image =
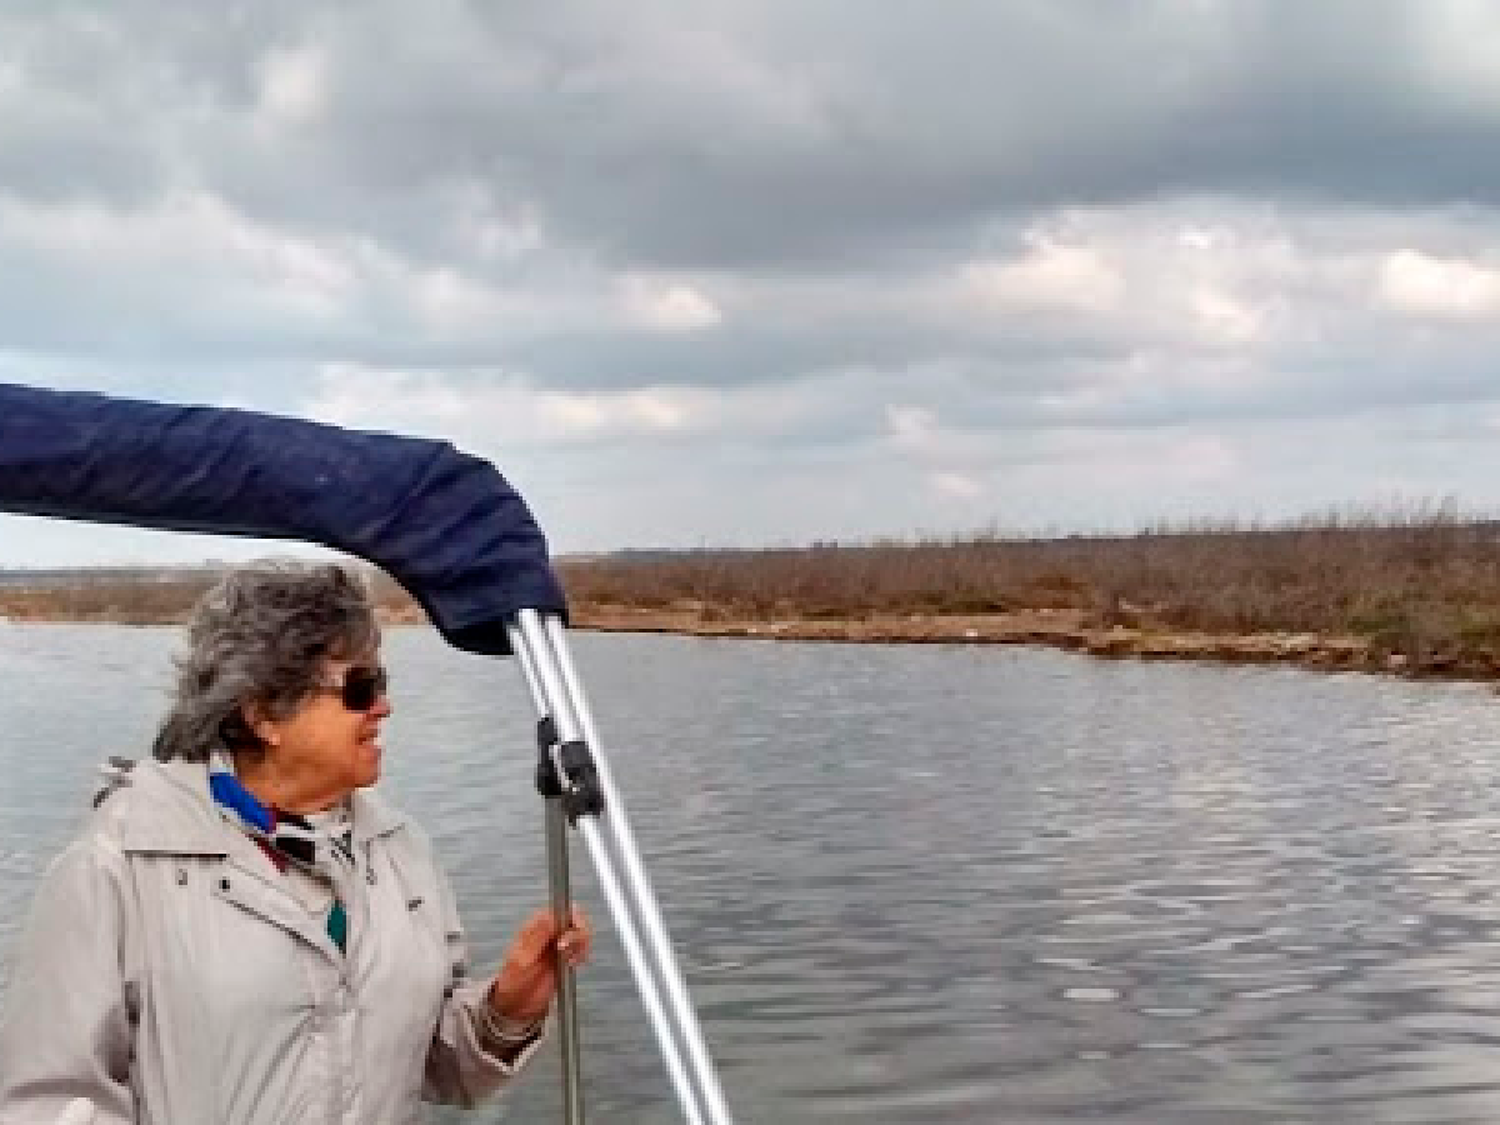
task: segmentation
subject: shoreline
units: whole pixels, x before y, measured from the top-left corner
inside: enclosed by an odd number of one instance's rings
[[[1424,661],[1383,651],[1367,638],[1284,632],[1245,634],[1212,634],[1119,625],[1104,627],[1090,624],[1085,611],[1044,609],[982,614],[877,614],[855,619],[794,617],[755,619],[720,615],[708,607],[646,609],[618,606],[583,605],[572,609],[573,627],[581,631],[662,633],[688,636],[843,643],[1007,645],[1045,646],[1110,659],[1185,660],[1242,664],[1281,664],[1327,671],[1352,671],[1403,677],[1490,682],[1500,681],[1500,660],[1485,653],[1460,656],[1434,654]]]
[[[1304,632],[1208,633],[1173,630],[1147,624],[1102,626],[1086,611],[1071,609],[1033,609],[981,614],[877,613],[856,618],[788,615],[771,618],[746,617],[703,603],[685,602],[658,609],[595,603],[576,604],[569,610],[573,629],[583,632],[652,633],[711,638],[863,644],[937,644],[1043,646],[1108,659],[1174,660],[1237,664],[1278,664],[1334,672],[1359,672],[1413,679],[1436,679],[1500,683],[1500,655],[1485,651],[1456,654],[1433,653],[1421,660],[1387,650],[1365,637]],[[130,613],[111,610],[71,614],[0,605],[0,624],[88,623],[142,627],[181,625],[181,614]],[[414,605],[380,607],[380,621],[387,627],[428,626],[426,616]]]

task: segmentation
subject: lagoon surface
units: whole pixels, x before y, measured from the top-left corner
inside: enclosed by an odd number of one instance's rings
[[[580,635],[575,651],[738,1122],[985,1122],[1491,1122],[1500,1118],[1500,707],[1491,689],[1262,668],[1106,662],[1049,650],[808,645],[624,635]],[[539,802],[531,789],[530,707],[510,666],[450,652],[428,631],[407,629],[388,638],[396,707],[387,738],[387,787],[435,836],[459,891],[480,964],[492,963],[517,920],[547,897]],[[143,753],[162,707],[174,630],[0,623],[0,974],[42,866],[80,822],[103,755]],[[598,1122],[677,1122],[676,1105],[580,845],[574,878],[602,933],[595,962],[581,979],[589,1113]],[[495,1108],[442,1121],[559,1121],[555,1055],[552,1048]]]

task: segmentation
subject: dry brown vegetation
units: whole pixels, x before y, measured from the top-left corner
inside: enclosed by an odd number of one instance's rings
[[[152,579],[133,573],[127,576],[105,569],[93,575],[78,575],[61,582],[52,580],[38,585],[17,584],[0,587],[0,615],[22,620],[108,621],[129,624],[154,624],[180,620],[213,581],[212,572],[193,571],[180,574],[166,573]]]
[[[167,624],[184,620],[196,602],[223,572],[216,568],[150,571],[105,569],[83,571],[28,584],[21,575],[0,584],[0,617],[24,620],[100,621],[136,625]],[[395,582],[381,572],[373,572],[371,585],[377,606],[385,620],[401,622],[421,620],[421,611]]]
[[[1131,536],[1030,539],[979,536],[964,540],[605,558],[562,567],[569,594],[583,619],[614,606],[694,611],[705,620],[868,621],[891,616],[1002,616],[1045,610],[1065,612],[1074,633],[1134,632],[1148,648],[1160,634],[1311,635],[1338,640],[1339,662],[1485,677],[1500,675],[1500,524],[1436,509],[1389,515],[1329,515],[1273,528],[1228,524],[1155,529]],[[1141,646],[1113,645],[1125,653]]]
[[[1500,523],[1435,508],[1388,515],[1330,515],[1273,528],[1227,523],[1155,528],[1135,535],[1037,539],[984,535],[960,539],[740,551],[631,553],[558,563],[578,625],[585,627],[860,640],[1039,641],[1107,654],[1297,660],[1343,667],[1397,668],[1412,672],[1500,678]],[[180,620],[217,572],[205,570],[124,575],[106,570],[37,588],[0,584],[0,614],[18,618],[166,622]],[[420,612],[393,581],[376,575],[376,596],[388,621],[420,621]]]

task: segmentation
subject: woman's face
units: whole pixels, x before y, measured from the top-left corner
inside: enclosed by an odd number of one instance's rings
[[[298,791],[322,793],[334,801],[378,781],[382,752],[379,742],[380,724],[392,711],[376,652],[355,661],[325,660],[319,684],[295,712],[285,719],[269,721],[268,756],[276,773],[295,782]]]

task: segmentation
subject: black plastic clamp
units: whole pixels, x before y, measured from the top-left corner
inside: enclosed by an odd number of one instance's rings
[[[537,731],[538,757],[536,784],[538,792],[546,799],[560,799],[570,823],[575,825],[581,816],[597,816],[605,810],[604,793],[592,752],[587,743],[581,739],[560,743],[556,725],[549,715],[540,720]]]

